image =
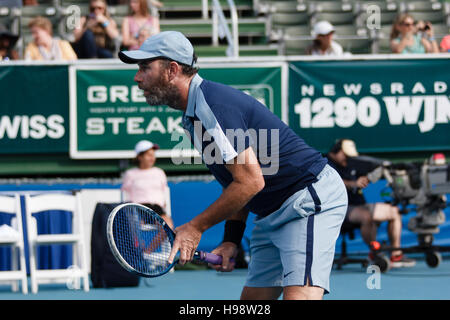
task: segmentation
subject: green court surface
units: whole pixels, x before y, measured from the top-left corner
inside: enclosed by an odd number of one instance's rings
[[[178,270],[161,277],[148,279],[142,278],[138,287],[100,289],[92,287],[89,292],[67,289],[65,284],[40,284],[38,294],[26,294],[10,292],[10,286],[0,285],[0,301],[11,300],[238,300],[246,277],[247,269],[239,269],[229,273],[218,273],[213,270]],[[331,293],[324,296],[324,300],[450,300],[450,259],[447,256],[437,268],[429,268],[424,261],[418,260],[416,266],[411,268],[392,269],[385,273],[377,274],[370,272],[358,265],[345,265],[341,271],[333,269],[330,281]]]

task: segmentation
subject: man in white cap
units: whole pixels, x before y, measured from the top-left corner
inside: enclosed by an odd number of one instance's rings
[[[232,271],[235,264],[229,259],[236,257],[238,245],[242,240],[249,211],[257,214],[251,240],[251,259],[248,269],[247,281],[241,294],[241,299],[278,299],[282,293],[284,299],[321,299],[324,293],[329,293],[329,278],[333,262],[335,245],[347,207],[347,198],[344,184],[336,171],[328,165],[326,159],[316,150],[312,148],[266,107],[249,95],[231,87],[204,79],[197,74],[193,46],[185,36],[175,31],[166,31],[149,37],[138,50],[119,52],[119,58],[126,63],[136,63],[140,67],[134,78],[150,105],[165,105],[183,111],[182,125],[211,172],[224,189],[217,200],[190,221],[175,229],[176,236],[169,259],[171,263],[179,251],[179,264],[184,264],[192,259],[204,231],[226,219],[223,243],[212,252],[223,257],[222,265],[213,267],[218,271]]]
[[[307,54],[312,55],[324,55],[326,56],[331,55],[343,55],[343,50],[342,46],[332,39],[335,31],[335,30],[332,24],[327,21],[320,21],[315,24],[312,32],[315,37],[312,45],[307,48]]]
[[[353,224],[360,225],[361,235],[365,243],[369,245],[371,242],[376,240],[377,228],[379,223],[387,221],[388,225],[387,232],[389,237],[390,243],[393,248],[400,248],[401,242],[402,220],[399,211],[397,207],[387,203],[367,203],[362,190],[367,187],[370,182],[366,175],[359,174],[357,168],[355,168],[348,162],[349,158],[353,158],[359,156],[354,141],[349,139],[338,139],[327,155],[329,164],[337,170],[341,176],[347,189],[348,197],[348,208],[344,224],[348,222]],[[391,267],[411,267],[415,265],[415,261],[403,255],[401,250],[393,250],[391,253]],[[369,256],[370,259],[374,258]]]

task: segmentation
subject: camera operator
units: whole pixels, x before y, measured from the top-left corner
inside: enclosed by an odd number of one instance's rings
[[[367,203],[362,190],[368,186],[369,182],[367,176],[360,174],[357,169],[350,164],[348,160],[359,155],[354,142],[348,139],[339,139],[326,155],[329,163],[341,176],[347,189],[348,199],[348,208],[344,223],[350,223],[360,225],[361,236],[366,244],[376,240],[377,228],[380,223],[386,221],[388,222],[388,233],[390,245],[394,248],[400,248],[402,224],[401,216],[397,207],[386,203]],[[406,257],[401,250],[393,250],[391,253],[391,267],[411,267],[415,265],[415,261]],[[369,259],[374,259],[369,254]]]

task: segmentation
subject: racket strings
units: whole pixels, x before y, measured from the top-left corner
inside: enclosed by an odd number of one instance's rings
[[[162,219],[154,213],[150,215],[147,210],[135,207],[125,207],[117,213],[114,225],[114,235],[117,248],[122,256],[133,269],[140,273],[155,276],[166,272],[171,266],[168,262],[173,240],[164,228]]]

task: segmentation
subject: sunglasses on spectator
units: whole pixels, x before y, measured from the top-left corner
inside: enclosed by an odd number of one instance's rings
[[[97,9],[102,10],[106,8],[102,6],[95,6],[90,8],[92,12],[93,11]]]
[[[402,25],[407,26],[414,26],[414,23],[402,23]]]

